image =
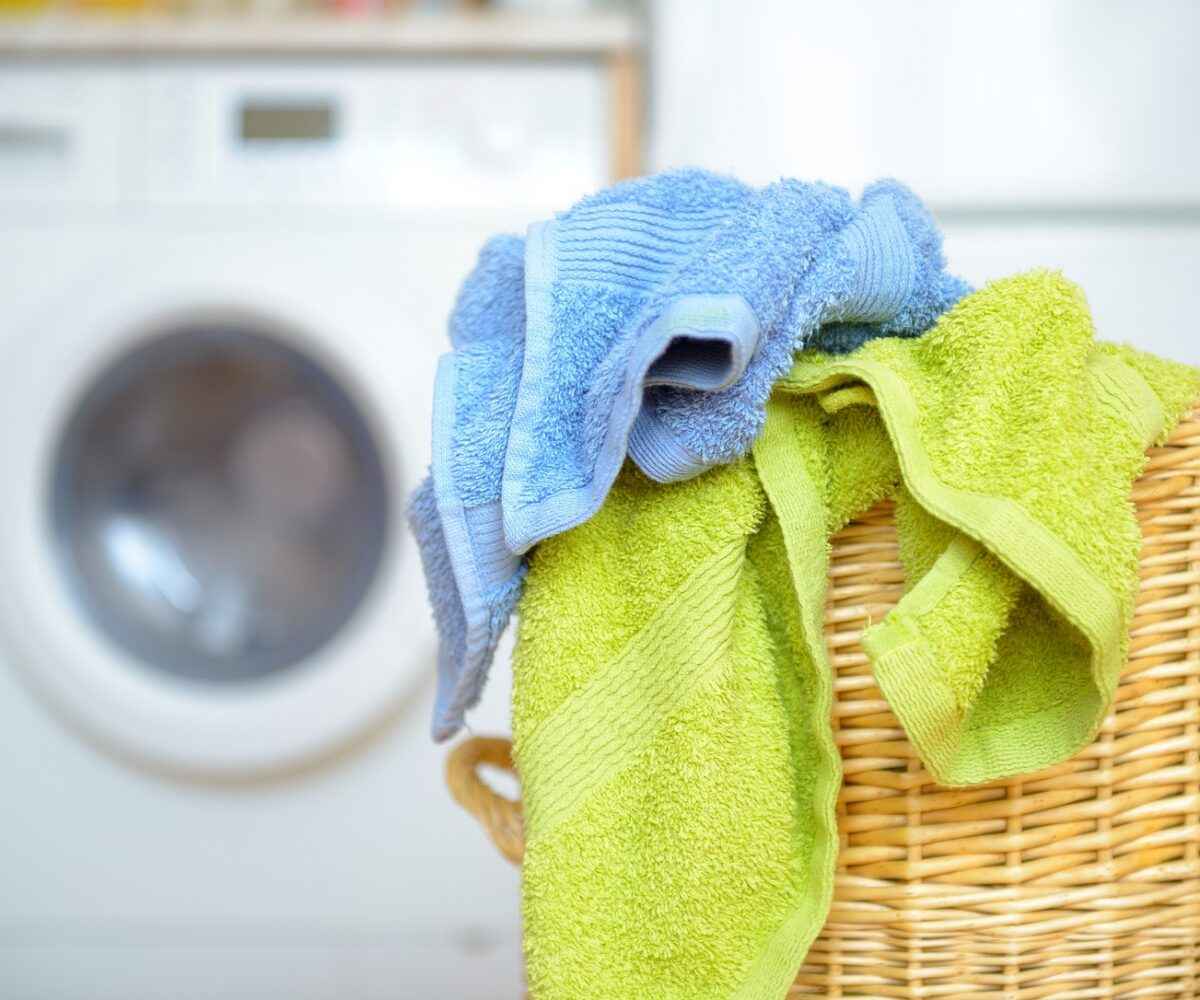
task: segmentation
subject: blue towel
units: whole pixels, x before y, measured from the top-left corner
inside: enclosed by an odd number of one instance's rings
[[[479,700],[496,645],[518,600],[524,576],[524,561],[504,544],[500,506],[502,470],[521,371],[525,340],[524,241],[513,235],[493,237],[481,250],[476,266],[463,285],[449,321],[452,352],[441,357],[436,374],[432,474],[415,492],[409,505],[409,521],[418,543],[439,638],[438,679],[433,728],[434,739],[447,739],[461,727],[465,711]]]
[[[771,385],[790,368],[794,351],[811,344],[827,350],[849,349],[876,335],[919,335],[969,289],[944,271],[940,234],[920,202],[896,181],[870,186],[857,206],[841,188],[785,180],[758,190],[706,171],[684,170],[626,182],[589,197],[556,219],[530,227],[520,267],[520,240],[509,236],[489,242],[460,296],[450,325],[455,351],[440,363],[435,393],[432,496],[419,492],[410,511],[422,550],[442,643],[434,736],[448,739],[479,696],[496,643],[520,593],[523,553],[540,540],[582,523],[600,507],[627,454],[650,477],[663,482],[686,478],[746,454],[762,426]]]

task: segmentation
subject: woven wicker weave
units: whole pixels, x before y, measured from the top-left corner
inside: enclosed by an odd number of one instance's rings
[[[867,620],[877,620],[901,595],[902,577],[889,506],[881,505],[835,537],[825,629],[837,677],[834,723],[846,770],[839,808],[841,843],[835,897],[828,920],[789,996],[1093,1000],[1097,998],[1200,997],[1200,418],[1178,426],[1165,448],[1154,449],[1133,494],[1144,536],[1140,592],[1129,657],[1111,714],[1095,744],[1070,761],[1043,773],[969,789],[945,790],[930,781],[876,686],[857,640]],[[450,756],[446,778],[455,797],[483,824],[505,857],[519,862],[522,851],[521,805],[494,793],[479,777],[480,764],[512,767],[506,740],[470,739]]]

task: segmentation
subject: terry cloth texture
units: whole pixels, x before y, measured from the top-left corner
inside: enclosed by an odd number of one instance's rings
[[[922,339],[875,339],[847,357],[805,351],[777,387],[753,455],[684,482],[659,485],[628,463],[600,512],[586,524],[541,544],[531,556],[515,657],[514,734],[526,810],[523,909],[528,974],[534,1000],[783,998],[828,911],[838,844],[835,807],[841,764],[831,731],[832,676],[822,630],[830,534],[887,495],[894,497],[908,588],[900,603],[863,638],[877,681],[934,777],[947,786],[981,782],[1053,765],[1091,741],[1112,696],[1126,649],[1141,538],[1128,495],[1148,444],[1168,431],[1200,389],[1196,371],[1121,347],[1096,343],[1082,293],[1056,273],[1035,272],[998,282],[964,299]]]
[[[761,428],[772,383],[787,371],[797,348],[818,340],[830,350],[848,349],[876,335],[918,335],[967,291],[963,282],[945,273],[939,232],[918,199],[893,180],[871,185],[857,206],[842,189],[785,180],[759,190],[705,171],[687,170],[626,182],[586,199],[554,220],[532,226],[523,246],[512,236],[489,243],[464,288],[451,323],[455,351],[440,363],[435,390],[432,484],[415,497],[410,512],[423,554],[442,644],[434,736],[444,740],[460,728],[465,711],[478,700],[498,639],[522,585],[522,554],[537,542],[585,521],[600,507],[627,453],[652,479],[682,480],[745,455]]]
[[[440,358],[435,384],[434,447],[431,474],[414,493],[408,509],[409,522],[418,543],[439,638],[438,675],[433,727],[435,739],[449,738],[460,727],[466,710],[478,701],[495,648],[520,595],[525,569],[522,559],[507,549],[501,532],[501,476],[524,351],[525,319],[523,284],[524,240],[509,235],[494,237],[483,247],[476,265],[460,292],[448,326],[453,351]]]
[[[867,187],[859,206],[842,189],[787,179],[758,190],[705,171],[687,170],[627,182],[592,196],[554,220],[531,227],[526,246],[526,354],[503,476],[504,534],[516,553],[586,520],[600,507],[627,453],[650,478],[668,483],[744,456],[761,429],[772,384],[791,367],[794,351],[807,345],[823,324],[842,324],[830,337],[836,343],[853,331],[913,335],[923,332],[968,289],[944,270],[939,232],[919,200],[893,180]]]

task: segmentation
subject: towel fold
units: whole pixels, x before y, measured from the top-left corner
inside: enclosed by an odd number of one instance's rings
[[[789,369],[794,352],[810,342],[824,323],[874,326],[874,334],[914,335],[924,331],[967,290],[965,284],[944,272],[940,235],[921,203],[896,181],[882,181],[869,187],[857,207],[842,189],[786,179],[758,190],[708,172],[687,169],[629,182],[592,196],[553,221],[532,226],[526,245],[527,346],[503,479],[504,535],[515,553],[584,521],[599,508],[627,453],[649,477],[664,482],[683,479],[746,454],[761,429],[772,384]]]
[[[771,385],[788,370],[795,350],[815,341],[835,350],[879,335],[912,336],[922,332],[967,290],[961,281],[945,273],[939,233],[919,200],[895,181],[870,186],[857,206],[842,189],[785,180],[759,190],[705,171],[683,170],[623,183],[591,197],[554,219],[531,226],[517,267],[519,239],[507,236],[488,245],[464,288],[451,323],[455,351],[440,364],[435,391],[432,504],[414,501],[410,514],[427,569],[442,645],[433,735],[442,740],[459,730],[466,710],[478,700],[498,639],[522,586],[522,554],[540,541],[585,521],[601,506],[627,454],[651,478],[664,482],[685,479],[745,455],[762,426]]]
[[[753,454],[683,482],[658,485],[629,462],[596,517],[534,549],[524,592],[514,670],[514,739],[526,810],[523,910],[528,978],[534,998],[783,998],[829,908],[838,842],[835,809],[841,761],[831,732],[832,674],[822,632],[830,534],[884,497],[894,497],[907,592],[897,606],[863,636],[876,680],[934,778],[947,786],[983,782],[1054,765],[1091,741],[1108,708],[1127,649],[1141,535],[1128,497],[1148,444],[1167,433],[1200,389],[1196,371],[1124,348],[1095,343],[1083,294],[1058,274],[1035,272],[996,283],[964,299],[921,339],[875,339],[846,357],[805,351],[778,383]]]

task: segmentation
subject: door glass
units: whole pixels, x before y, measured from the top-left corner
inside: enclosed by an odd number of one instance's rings
[[[113,363],[87,388],[64,429],[54,464],[50,515],[62,566],[87,616],[110,638],[152,668],[177,676],[217,684],[267,676],[300,664],[341,630],[361,602],[378,570],[387,535],[389,496],[378,449],[362,414],[344,388],[315,360],[281,340],[241,323],[187,325],[136,347]]]

